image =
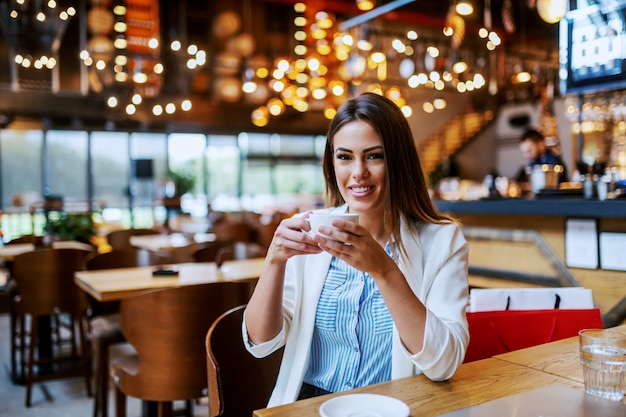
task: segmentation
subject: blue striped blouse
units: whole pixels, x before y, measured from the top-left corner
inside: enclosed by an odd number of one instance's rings
[[[337,392],[390,380],[391,376],[391,360],[393,320],[372,277],[350,266],[340,259],[333,258],[321,294],[316,315],[309,366],[304,378],[305,382],[331,392]],[[385,250],[390,253],[389,244]]]

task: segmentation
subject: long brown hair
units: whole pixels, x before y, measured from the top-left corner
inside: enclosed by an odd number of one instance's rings
[[[338,186],[333,164],[333,137],[347,123],[358,120],[368,122],[381,138],[385,160],[385,172],[386,193],[384,205],[384,225],[388,240],[392,236],[402,252],[406,253],[400,237],[400,219],[403,214],[412,229],[417,221],[440,224],[456,221],[437,210],[430,197],[417,150],[409,124],[400,109],[390,100],[376,93],[363,93],[344,102],[338,110],[329,127],[323,160],[323,170],[326,183],[326,202],[328,206],[338,206],[345,203]]]

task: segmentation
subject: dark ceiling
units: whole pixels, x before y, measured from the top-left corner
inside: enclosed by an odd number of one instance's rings
[[[194,111],[184,116],[170,117],[167,122],[156,121],[149,115],[136,114],[132,117],[111,111],[103,105],[104,98],[91,94],[86,96],[81,91],[81,64],[78,58],[78,45],[81,35],[79,19],[75,19],[68,27],[61,44],[60,91],[54,95],[35,88],[17,92],[11,85],[6,37],[0,43],[0,113],[11,116],[26,116],[82,126],[91,123],[98,125],[113,121],[118,127],[145,128],[164,129],[167,125],[180,122],[182,127],[192,130],[209,126],[213,129],[226,131],[245,128],[255,129],[248,117],[253,105],[220,103],[210,96],[211,68],[201,71],[191,87],[195,96]],[[188,0],[182,1],[160,0],[161,25],[174,28],[190,42],[204,46],[211,57],[212,49],[217,47],[211,28],[216,16],[224,10],[233,10],[241,14],[244,30],[248,29],[255,36],[258,50],[277,48],[291,36],[294,0],[252,0],[208,1]],[[533,0],[475,0],[475,13],[466,19],[466,33],[475,33],[484,23],[484,3],[491,3],[492,28],[500,34],[507,49],[524,48],[531,54],[534,49],[540,51],[557,49],[558,25],[550,25],[540,19],[535,9],[527,7]],[[365,24],[381,23],[392,27],[413,28],[418,31],[440,32],[444,25],[451,1],[416,0],[377,17]],[[363,13],[357,9],[354,0],[314,0],[305,2],[308,6],[335,13],[338,21],[345,21]],[[304,125],[314,132],[322,131],[327,122],[318,114],[282,117],[281,123],[273,127],[276,131],[296,129],[302,131]],[[397,4],[397,1],[379,1],[376,7]],[[180,80],[173,80],[175,86],[180,86]],[[67,1],[58,3],[76,3]]]

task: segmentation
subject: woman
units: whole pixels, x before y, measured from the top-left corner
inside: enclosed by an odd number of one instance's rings
[[[329,392],[336,392],[423,372],[431,380],[449,379],[463,361],[469,338],[465,310],[468,300],[467,266],[468,246],[457,223],[437,211],[431,202],[410,128],[400,109],[391,101],[377,94],[366,93],[344,102],[330,125],[323,162],[329,208],[321,211],[358,213],[358,224],[334,219],[333,228],[323,226],[312,239],[309,235],[308,212],[283,220],[277,228],[269,248],[262,273],[246,309],[242,332],[252,355],[263,357],[285,345],[278,378],[268,406],[274,406]]]

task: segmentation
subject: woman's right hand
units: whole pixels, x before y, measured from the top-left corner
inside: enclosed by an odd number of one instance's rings
[[[316,242],[306,232],[310,231],[310,225],[307,219],[308,213],[304,216],[300,216],[288,218],[281,221],[275,231],[266,256],[266,261],[273,263],[284,263],[291,257],[296,255],[313,254],[319,253],[322,251]]]
[[[287,260],[295,255],[314,254],[322,251],[310,236],[306,233],[311,229],[307,219],[308,215],[293,217],[282,220],[276,229],[266,255],[263,270],[246,308],[246,327],[251,343],[259,344],[272,339],[280,332],[283,324],[283,289]]]

